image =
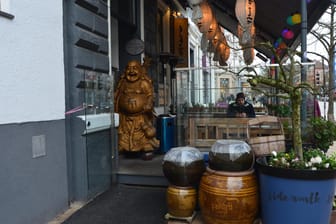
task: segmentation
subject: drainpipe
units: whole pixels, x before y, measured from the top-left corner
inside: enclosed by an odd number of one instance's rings
[[[306,0],[301,0],[301,49],[302,53],[301,58],[301,63],[306,63],[307,61],[307,4]],[[307,101],[307,90],[303,90],[302,94],[301,115],[301,124],[303,132],[305,132],[307,124],[307,113],[306,109]],[[306,82],[307,80],[307,69],[305,64],[301,69],[301,82]]]

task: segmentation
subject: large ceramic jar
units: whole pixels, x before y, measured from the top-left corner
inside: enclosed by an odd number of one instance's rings
[[[183,187],[193,186],[198,184],[202,175],[205,170],[205,164],[203,159],[203,155],[198,149],[191,147],[186,146],[184,147],[176,147],[169,150],[165,155],[163,159],[162,167],[164,175],[168,180],[170,184]]]
[[[241,140],[217,140],[212,146],[209,155],[209,167],[214,170],[225,171],[241,171],[248,170],[253,168],[254,162],[254,153],[250,146],[245,142]]]
[[[253,169],[239,172],[232,172],[216,171],[207,167],[206,171],[202,176],[199,187],[199,204],[202,216],[205,224],[253,224],[258,214],[258,207],[259,203],[257,179]]]

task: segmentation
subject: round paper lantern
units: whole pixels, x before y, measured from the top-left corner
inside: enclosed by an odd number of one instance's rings
[[[287,17],[286,21],[288,25],[294,25],[293,18],[294,17],[290,16],[288,17]]]
[[[239,22],[243,27],[247,27],[254,23],[256,7],[255,5],[255,1],[253,0],[236,0],[235,11],[235,12],[237,19]]]
[[[282,32],[282,36],[286,39],[292,39],[294,36],[294,34],[292,30],[288,29],[284,29]]]
[[[301,23],[301,14],[299,13],[295,13],[292,17],[293,24],[297,24]]]
[[[201,33],[205,33],[208,31],[211,24],[214,18],[211,7],[210,6],[207,2],[204,2],[200,4],[200,8],[202,13],[202,18],[198,19],[197,20],[197,25]]]
[[[209,48],[210,52],[214,52],[216,49],[219,43],[223,41],[225,38],[225,37],[221,30],[219,29],[221,28],[218,28],[214,37],[211,41],[210,41],[213,48],[214,49],[210,49]]]
[[[199,5],[198,5],[194,6],[194,7],[192,11],[192,19],[194,22],[195,23],[202,18],[202,13],[201,9]]]
[[[237,33],[239,40],[239,44],[243,46],[250,45],[251,47],[254,43],[255,33],[255,27],[253,23],[250,27],[244,29],[240,24],[238,24]]]
[[[226,39],[225,42],[222,42],[218,45],[217,50],[219,54],[219,61],[221,61],[225,62],[229,59],[230,53],[230,49],[228,45],[227,44]]]
[[[247,48],[243,50],[243,56],[245,64],[248,65],[252,64],[254,59],[254,49],[252,48]]]
[[[202,4],[200,3],[204,0],[188,0],[189,5],[192,7],[196,6],[197,5]]]
[[[216,33],[218,27],[218,23],[216,19],[214,18],[210,25],[210,26],[206,34],[206,36],[208,40],[212,40],[214,37]]]

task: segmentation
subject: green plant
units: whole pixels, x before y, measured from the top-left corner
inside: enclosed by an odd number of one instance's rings
[[[272,104],[268,104],[267,107],[270,113],[270,111],[271,111],[273,115],[280,117],[289,117],[291,115],[290,106],[283,104],[276,105]]]
[[[311,139],[313,144],[318,148],[326,152],[336,139],[336,124],[333,122],[325,119],[321,117],[314,117],[316,118],[311,118],[309,124],[310,125],[308,133],[309,133],[309,139]]]

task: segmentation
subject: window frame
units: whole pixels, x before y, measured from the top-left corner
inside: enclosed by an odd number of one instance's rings
[[[14,15],[10,13],[9,6],[9,1],[11,0],[0,0],[0,17],[3,17],[9,19],[14,19]],[[4,6],[4,5],[8,7],[6,9]],[[6,2],[6,4],[3,3]]]

